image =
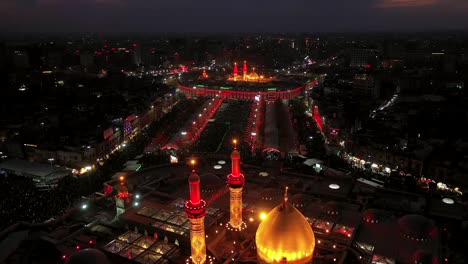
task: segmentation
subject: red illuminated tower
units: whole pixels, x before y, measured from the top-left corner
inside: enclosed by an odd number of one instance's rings
[[[208,77],[208,76],[205,69],[203,69],[202,78],[203,79],[207,79]]]
[[[126,211],[126,210],[129,206],[131,197],[131,193],[128,192],[128,189],[125,182],[125,177],[123,176],[119,176],[120,185],[118,188],[118,193],[115,197],[116,205],[116,209],[117,215],[120,215]]]
[[[237,141],[235,139],[233,142],[235,146],[233,151],[231,154],[232,168],[232,172],[227,176],[230,193],[230,220],[229,224],[231,228],[239,230],[243,229],[242,214],[242,193],[245,182],[245,177],[240,171],[240,160],[241,156],[236,146]]]
[[[237,62],[235,62],[234,65],[233,73],[234,75],[234,80],[236,80],[238,76],[238,69]]]
[[[243,78],[245,81],[247,74],[247,63],[248,62],[244,61],[243,66]]]
[[[193,168],[190,178],[189,176],[190,195],[190,199],[185,203],[186,213],[190,221],[190,230],[191,252],[191,258],[193,263],[201,264],[205,263],[206,259],[206,248],[205,235],[204,220],[206,212],[206,202],[201,198],[200,183],[200,178]],[[196,162],[192,159],[191,163],[193,166]]]

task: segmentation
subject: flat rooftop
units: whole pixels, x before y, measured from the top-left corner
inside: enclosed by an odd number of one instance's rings
[[[25,160],[17,159],[13,159],[0,163],[0,170],[4,170],[13,172],[20,175],[24,176],[46,178],[44,177],[53,178],[59,178],[64,177],[68,175],[71,175],[71,171],[68,170],[62,167],[52,166],[49,164],[38,163]]]

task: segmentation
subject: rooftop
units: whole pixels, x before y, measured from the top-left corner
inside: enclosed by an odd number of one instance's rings
[[[37,163],[19,159],[12,159],[4,162],[0,163],[0,169],[9,171],[25,176],[41,177],[42,178],[46,177],[51,178],[60,178],[71,174],[72,172],[62,167],[52,166],[49,164]]]

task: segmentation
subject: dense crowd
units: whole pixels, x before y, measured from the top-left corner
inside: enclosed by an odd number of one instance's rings
[[[226,108],[220,108],[214,117],[215,121],[211,123],[209,123],[199,138],[192,147],[192,152],[208,152],[229,153],[232,149],[232,138],[238,138],[239,142],[243,139],[250,108],[248,107],[252,102],[245,101],[229,100]]]
[[[0,187],[2,191],[0,194],[0,229],[3,229],[16,222],[23,221],[34,223],[40,223],[63,214],[67,209],[79,203],[82,196],[86,196],[97,191],[102,191],[104,181],[109,180],[112,175],[122,169],[123,164],[128,160],[142,153],[145,147],[153,136],[163,129],[177,118],[181,111],[189,111],[199,105],[189,100],[183,100],[174,107],[172,111],[158,121],[152,124],[145,130],[136,137],[121,151],[115,152],[107,159],[103,165],[97,165],[96,169],[88,173],[77,178],[69,176],[62,179],[58,182],[58,187],[48,191],[41,191],[36,188],[34,182],[28,178],[11,175],[7,177],[0,177]],[[145,166],[155,165],[168,161],[161,152],[153,155],[145,156],[143,160]]]

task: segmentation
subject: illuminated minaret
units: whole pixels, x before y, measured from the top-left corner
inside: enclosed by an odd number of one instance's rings
[[[248,62],[244,61],[243,66],[243,78],[245,81],[247,74],[247,63]]]
[[[192,262],[197,264],[201,264],[205,263],[206,259],[206,250],[205,233],[204,222],[206,211],[206,202],[201,198],[200,183],[200,178],[193,168],[191,175],[189,177],[190,195],[190,199],[185,203],[186,213],[189,219],[190,223],[191,256]],[[195,165],[195,160],[191,160],[192,167]]]
[[[233,142],[235,146],[233,151],[231,154],[232,168],[232,172],[228,176],[228,182],[230,193],[230,227],[238,230],[242,229],[242,223],[243,225],[242,216],[242,194],[243,188],[245,181],[244,175],[240,171],[240,160],[241,156],[236,146],[237,140],[234,140]]]
[[[238,66],[236,61],[234,64],[234,68],[233,72],[234,76],[234,80],[236,80],[238,76]]]
[[[128,192],[128,189],[125,182],[125,177],[120,175],[119,179],[120,183],[120,188],[118,188],[118,193],[115,198],[116,204],[116,209],[117,215],[121,215],[122,214],[129,208],[131,199],[131,193]]]

